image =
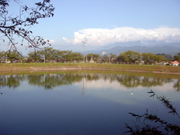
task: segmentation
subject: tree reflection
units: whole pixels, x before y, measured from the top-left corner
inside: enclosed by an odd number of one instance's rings
[[[140,85],[141,83],[140,77],[135,76],[121,75],[123,76],[118,76],[117,79],[118,82],[122,85],[126,86],[128,88],[136,87]]]
[[[83,76],[79,74],[47,74],[43,75],[28,75],[28,83],[31,85],[35,85],[44,87],[46,89],[51,89],[58,86],[63,85],[70,85],[74,82],[78,82],[82,80]]]
[[[136,87],[140,86],[145,87],[160,86],[161,86],[166,83],[172,82],[172,79],[161,78],[153,77],[146,77],[134,76],[122,75],[117,77],[117,81],[122,85],[126,86],[128,88]]]
[[[20,87],[21,80],[22,82],[25,78],[25,76],[23,75],[12,75],[8,76],[0,76],[0,87],[3,87],[8,86],[9,88],[13,88],[14,89],[18,87],[19,85]]]
[[[126,127],[128,131],[124,132],[126,133],[130,133],[132,135],[164,135],[164,134],[168,135],[170,134],[175,135],[179,135],[180,133],[180,126],[176,124],[173,124],[165,120],[161,119],[158,115],[153,113],[149,113],[148,108],[145,113],[142,115],[137,114],[130,112],[128,113],[131,115],[136,118],[135,125],[136,126],[132,126],[132,127],[125,123]],[[164,96],[157,96],[155,92],[151,90],[151,91],[147,93],[149,93],[151,94],[150,97],[156,98],[170,111],[167,113],[172,114],[174,115],[172,116],[177,116],[177,118],[180,118],[180,116],[176,110],[176,109],[170,101]],[[149,121],[151,123],[149,123],[145,121]],[[143,119],[143,121],[140,120]]]
[[[26,79],[28,81],[29,85],[40,86],[38,87],[43,87],[46,89],[52,89],[55,87],[63,85],[72,85],[73,83],[80,82],[84,79],[83,78],[85,79],[87,83],[90,81],[97,81],[101,79],[102,80],[107,81],[110,83],[114,82],[118,82],[119,84],[124,86],[128,88],[134,88],[139,86],[146,87],[158,86],[162,86],[166,83],[174,82],[173,81],[173,79],[164,78],[154,77],[141,76],[129,75],[111,74],[85,73],[65,73],[61,74],[46,74],[26,75],[16,75],[4,76],[0,76],[0,87],[8,86],[10,88],[16,88],[20,85],[21,81],[23,81]],[[180,91],[180,79],[176,82],[175,82],[173,87],[178,91]]]
[[[175,82],[173,87],[178,91],[180,91],[180,79],[178,79],[178,80],[176,83]]]
[[[167,83],[172,82],[172,79],[161,78],[153,77],[154,78],[150,77],[144,77],[142,80],[141,86],[146,87],[159,86],[163,86],[163,84]]]
[[[95,81],[100,79],[100,76],[97,74],[84,74],[86,75],[82,75],[86,78],[86,81],[90,81],[94,80]]]

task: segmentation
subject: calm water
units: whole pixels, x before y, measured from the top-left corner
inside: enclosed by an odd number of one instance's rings
[[[17,75],[0,76],[0,90],[3,94],[0,97],[0,135],[62,135],[111,135],[122,134],[127,130],[125,127],[125,123],[133,126],[136,121],[135,118],[127,113],[131,112],[139,114],[143,114],[148,107],[149,112],[156,114],[163,119],[174,124],[180,124],[180,119],[168,113],[169,110],[162,105],[156,98],[153,98],[147,93],[151,88],[158,96],[167,96],[176,108],[179,113],[180,111],[180,81],[179,79],[138,76],[117,74],[99,74],[66,73],[62,74]]]

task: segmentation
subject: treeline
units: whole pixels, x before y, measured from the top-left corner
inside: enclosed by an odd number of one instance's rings
[[[0,53],[0,57],[1,63],[9,61],[12,62],[84,62],[89,62],[92,58],[94,62],[101,63],[108,63],[108,62],[112,63],[121,62],[125,62],[130,63],[128,62],[136,63],[141,62],[148,63],[163,62],[175,60],[180,61],[180,53],[178,53],[174,56],[169,55],[164,53],[160,54],[146,53],[141,53],[129,50],[119,54],[120,55],[116,55],[112,53],[108,54],[101,55],[97,54],[90,53],[85,56],[83,56],[83,54],[77,52],[73,52],[69,50],[60,50],[54,49],[51,47],[45,47],[44,49],[40,50],[33,51],[29,52],[27,56],[24,56],[16,50],[6,51],[8,52],[2,51]]]

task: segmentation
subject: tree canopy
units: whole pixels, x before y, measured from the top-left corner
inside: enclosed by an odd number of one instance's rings
[[[126,52],[120,54],[124,59],[124,61],[129,62],[133,62],[137,60],[140,60],[140,53],[138,52],[133,51],[129,50],[128,51],[124,51]]]
[[[180,52],[178,53],[174,56],[174,60],[180,61]]]
[[[64,51],[66,50],[61,51],[61,50],[54,49],[51,47],[45,47],[44,49],[36,51],[33,51],[28,53],[28,57],[26,57],[30,60],[28,61],[42,61],[40,62],[44,61],[44,59],[47,61],[52,61],[52,60],[64,62],[65,61],[73,61],[75,60],[79,62],[79,61],[83,60],[83,57],[81,53],[73,52],[68,50]]]

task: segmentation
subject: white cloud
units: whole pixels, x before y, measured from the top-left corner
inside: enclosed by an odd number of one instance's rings
[[[51,40],[48,42],[52,43],[55,43],[55,40]]]
[[[131,28],[133,27],[119,27],[121,28],[107,29],[97,29],[93,28],[83,29],[76,32],[74,32],[74,38],[69,40],[64,37],[63,38],[64,41],[68,43],[77,44],[79,44],[83,42],[81,41],[86,41],[87,45],[95,46],[96,45],[101,46],[118,42],[130,42],[139,41],[143,42],[152,41],[174,42],[180,42],[180,29],[176,28],[171,28],[165,27],[153,29]]]
[[[95,81],[94,80],[90,81],[86,81],[85,79],[84,83],[84,87],[92,90],[107,90],[107,89],[111,90],[115,90],[126,91],[127,89],[125,86],[121,85],[118,81],[114,81],[112,82],[109,80],[100,79]],[[82,83],[77,83],[74,85],[81,87],[82,85]]]
[[[158,86],[146,87],[139,85],[140,86],[130,88],[130,89],[125,86],[117,81],[118,80],[111,81],[110,79],[104,80],[102,77],[101,79],[94,81],[95,80],[90,81],[86,81],[85,79],[84,83],[84,87],[89,89],[92,90],[96,90],[94,91],[101,90],[107,90],[107,89],[111,91],[111,90],[126,91],[144,91],[145,88],[149,88],[146,90],[152,89],[156,91],[163,92],[165,92],[172,91],[174,83],[173,82],[169,83],[164,83],[163,86]],[[83,84],[78,82],[79,83],[75,83],[76,86],[82,87]],[[175,92],[175,89],[174,90]]]

